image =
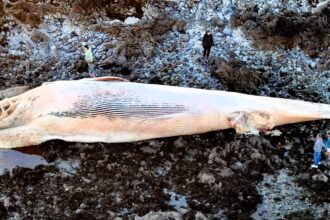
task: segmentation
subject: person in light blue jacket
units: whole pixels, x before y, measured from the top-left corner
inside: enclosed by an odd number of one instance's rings
[[[317,168],[321,161],[321,156],[322,148],[326,146],[325,145],[323,141],[322,136],[320,133],[318,133],[316,139],[314,146],[314,164],[312,166],[313,168]]]

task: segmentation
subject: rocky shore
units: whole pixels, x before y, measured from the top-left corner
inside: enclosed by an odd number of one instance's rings
[[[89,76],[83,61],[82,43],[90,45],[95,56],[96,76],[119,76],[135,82],[233,91],[250,94],[297,99],[330,104],[330,5],[318,13],[311,13],[317,2],[304,0],[293,1],[235,0],[211,1],[207,0],[163,1],[153,0],[109,1],[53,0],[0,1],[0,90],[22,85],[33,88],[45,82],[59,80],[75,80]],[[25,155],[36,154],[45,159],[34,168],[17,167],[9,166],[2,157],[7,151],[0,152],[0,219],[199,219],[326,219],[330,218],[329,162],[323,162],[318,169],[310,169],[313,159],[313,142],[310,137],[330,129],[329,120],[277,127],[276,132],[254,136],[238,135],[232,130],[228,130],[190,136],[178,137],[122,144],[89,144],[52,141],[33,148],[20,149]],[[212,31],[215,43],[208,60],[202,59],[201,39],[207,29]]]

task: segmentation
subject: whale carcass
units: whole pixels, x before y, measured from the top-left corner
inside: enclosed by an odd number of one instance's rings
[[[154,138],[193,134],[224,129],[233,128],[240,133],[249,133],[256,134],[260,131],[265,131],[279,125],[314,120],[330,118],[330,105],[293,100],[248,95],[231,92],[146,84],[129,82],[123,79],[114,77],[102,77],[72,81],[59,81],[45,84],[14,97],[2,100],[0,104],[1,109],[0,120],[0,148],[12,148],[35,145],[54,139],[59,139],[72,142],[105,142],[110,143],[129,142]]]

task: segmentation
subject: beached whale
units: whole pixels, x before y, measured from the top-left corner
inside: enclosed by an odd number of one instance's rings
[[[73,81],[59,81],[45,84],[14,97],[0,101],[1,112],[0,117],[0,148],[13,148],[34,145],[53,139],[59,139],[72,142],[104,142],[111,143],[128,142],[156,138],[200,133],[224,129],[233,128],[240,133],[248,133],[257,134],[261,131],[265,131],[279,125],[314,120],[330,118],[330,105],[293,100],[248,95],[231,92],[137,83],[133,83],[123,79],[114,77],[103,77]]]

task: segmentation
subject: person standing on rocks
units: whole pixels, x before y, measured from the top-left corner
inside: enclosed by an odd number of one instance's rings
[[[93,78],[95,77],[94,72],[93,55],[91,51],[91,50],[88,45],[84,45],[83,48],[83,49],[85,56],[85,60],[88,65],[88,68],[89,76]]]
[[[322,148],[326,146],[325,145],[323,141],[322,136],[320,133],[318,133],[316,139],[314,146],[314,164],[311,166],[314,168],[318,168],[319,163],[320,165],[321,160],[321,156]]]
[[[208,58],[210,54],[211,48],[213,46],[214,46],[213,36],[211,32],[210,31],[206,31],[206,32],[203,38],[202,45],[204,49],[203,58]]]
[[[328,131],[326,148],[327,150],[327,160],[330,160],[330,131]]]

